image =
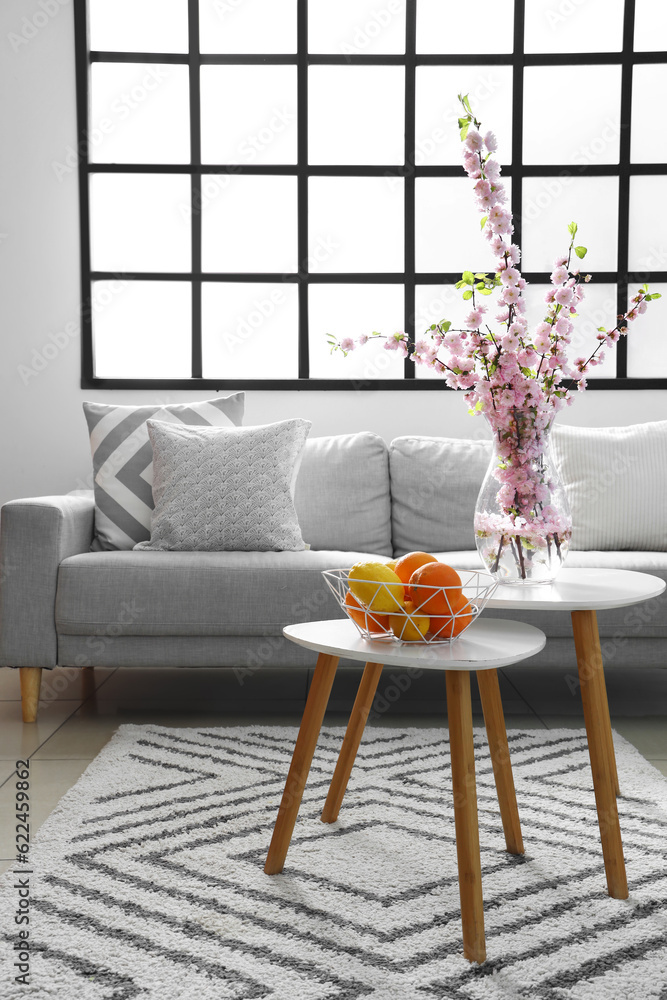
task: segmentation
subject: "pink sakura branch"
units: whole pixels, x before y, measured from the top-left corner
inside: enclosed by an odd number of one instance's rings
[[[582,275],[578,262],[586,256],[587,248],[575,244],[578,227],[573,221],[568,227],[570,240],[567,252],[556,259],[550,278],[551,286],[545,297],[546,316],[531,333],[528,328],[523,293],[527,285],[519,269],[520,247],[510,241],[514,228],[498,161],[494,157],[498,144],[492,131],[482,134],[481,126],[472,113],[468,97],[459,95],[464,114],[459,120],[463,150],[463,167],[474,183],[473,192],[482,216],[481,226],[494,257],[494,273],[464,271],[457,287],[471,307],[462,327],[455,329],[446,319],[435,323],[413,344],[404,332],[328,340],[332,349],[346,354],[374,339],[384,339],[384,349],[396,352],[440,373],[450,387],[465,391],[473,413],[485,413],[495,425],[506,424],[509,411],[537,408],[542,426],[550,425],[556,412],[571,401],[570,388],[587,389],[586,374],[605,359],[604,347],[612,347],[628,330],[628,324],[646,311],[648,301],[662,297],[643,284],[634,297],[630,308],[611,329],[599,327],[596,346],[587,357],[581,356],[569,361],[575,318],[591,275]],[[489,315],[493,295],[497,294],[493,330]]]

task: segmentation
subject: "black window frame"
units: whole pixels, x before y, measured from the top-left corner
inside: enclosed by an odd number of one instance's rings
[[[406,0],[406,55],[308,54],[308,0],[297,0],[297,54],[213,55],[199,53],[199,0],[188,0],[189,53],[94,52],[89,49],[87,0],[74,0],[81,258],[82,389],[289,389],[447,390],[443,380],[416,379],[414,363],[405,358],[403,379],[346,379],[309,377],[308,286],[317,283],[403,284],[405,290],[404,331],[415,338],[415,286],[454,284],[461,272],[423,273],[415,272],[415,178],[420,177],[464,177],[462,166],[415,166],[415,86],[417,66],[492,65],[512,67],[512,165],[502,165],[503,174],[513,179],[511,200],[515,229],[514,240],[521,245],[522,179],[537,176],[619,177],[618,271],[595,272],[595,282],[617,284],[617,313],[627,309],[629,283],[667,282],[667,271],[628,272],[628,251],[630,183],[631,176],[667,174],[667,163],[630,163],[633,65],[667,62],[667,52],[634,52],[635,0],[625,0],[622,51],[606,53],[524,53],[525,0],[514,0],[514,52],[497,54],[432,55],[416,53],[416,0]],[[125,273],[123,278],[147,280],[184,280],[192,283],[192,377],[173,379],[98,378],[94,374],[91,292],[93,281],[119,278],[118,272],[91,271],[89,220],[89,175],[93,173],[175,173],[191,175],[192,271],[183,273]],[[185,64],[189,69],[191,163],[183,165],[91,163],[88,158],[90,65],[94,62]],[[403,166],[312,166],[308,164],[308,67],[316,65],[400,66],[405,68],[405,158]],[[296,165],[202,165],[200,126],[200,65],[293,65],[297,66],[298,153]],[[582,65],[621,65],[621,125],[619,163],[575,166],[522,164],[524,69],[530,66]],[[298,272],[289,274],[201,273],[201,190],[204,175],[225,173],[296,176],[298,188]],[[298,379],[215,379],[202,377],[201,290],[204,281],[285,281],[298,283],[299,313]],[[404,179],[405,271],[401,273],[308,273],[308,181],[311,176],[394,176]],[[590,389],[667,389],[667,378],[627,377],[627,342],[623,337],[617,345],[617,376],[589,379]],[[537,284],[549,283],[548,272],[522,272],[527,281]]]

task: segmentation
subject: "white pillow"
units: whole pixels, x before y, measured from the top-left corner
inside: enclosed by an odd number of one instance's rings
[[[667,551],[667,420],[620,427],[588,428],[556,425],[552,433],[553,452],[567,491],[573,518],[572,550],[636,550]]]
[[[296,418],[272,424],[239,428],[198,427],[148,420],[147,425],[153,451],[153,494],[155,506],[151,519],[151,539],[136,545],[135,549],[182,551],[293,551],[305,548],[293,500],[296,477],[311,421]]]

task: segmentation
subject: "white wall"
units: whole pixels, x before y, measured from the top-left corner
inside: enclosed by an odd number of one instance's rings
[[[21,377],[20,366],[31,366],[50,338],[78,320],[79,281],[77,171],[57,179],[52,161],[63,161],[68,146],[76,147],[73,23],[72,0],[1,0],[0,13],[0,381],[0,503],[13,497],[64,492],[81,486],[89,477],[88,441],[81,406],[82,399],[93,398],[123,402],[204,398],[212,393],[90,392],[79,389],[80,357],[78,337],[74,337],[41,372],[26,379]],[[258,423],[298,414],[313,420],[313,435],[368,428],[390,438],[406,433],[472,436],[481,433],[483,424],[468,417],[462,397],[449,392],[252,392],[247,395],[247,423]],[[667,417],[667,392],[595,392],[581,394],[562,418],[565,422],[587,425],[623,424]],[[26,44],[16,41],[22,31],[35,34]]]

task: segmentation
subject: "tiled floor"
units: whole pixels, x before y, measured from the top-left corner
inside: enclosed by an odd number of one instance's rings
[[[301,669],[263,669],[240,684],[232,669],[102,669],[82,672],[71,682],[63,671],[44,672],[42,693],[51,698],[42,703],[37,724],[22,724],[18,672],[5,668],[0,669],[0,872],[11,863],[14,832],[15,761],[31,757],[31,801],[33,834],[121,723],[152,723],[174,727],[221,726],[251,723],[298,726],[312,672]],[[667,669],[619,671],[606,671],[613,727],[667,776]],[[583,727],[579,694],[572,690],[571,675],[564,671],[536,669],[526,664],[501,670],[501,687],[508,728],[534,728]],[[443,674],[428,672],[407,686],[399,672],[387,668],[379,686],[378,714],[369,723],[382,726],[435,726],[447,724]],[[339,668],[325,722],[344,726],[361,672],[354,668]],[[476,725],[483,724],[477,692],[472,690]]]

